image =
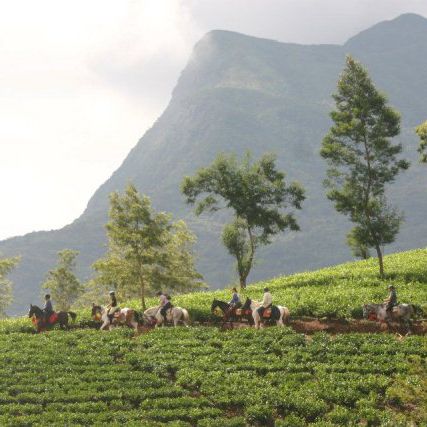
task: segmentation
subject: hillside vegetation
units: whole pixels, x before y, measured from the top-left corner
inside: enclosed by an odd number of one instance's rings
[[[0,320],[0,426],[65,425],[108,425],[229,427],[248,426],[317,426],[327,427],[347,425],[390,426],[423,426],[427,416],[424,404],[427,398],[427,337],[411,336],[402,340],[391,334],[350,334],[331,336],[320,332],[308,338],[288,328],[242,329],[223,331],[213,327],[165,328],[153,330],[136,337],[131,329],[123,328],[108,332],[89,329],[74,329],[68,332],[56,330],[36,336],[28,318]],[[361,303],[384,298],[386,283],[377,278],[376,259],[273,279],[250,286],[246,295],[261,296],[263,286],[270,286],[276,302],[285,303],[296,315],[359,316]],[[390,279],[398,288],[400,299],[425,306],[427,299],[427,248],[386,256],[385,265]],[[175,298],[175,303],[188,307],[193,317],[199,320],[210,319],[210,303],[214,297],[228,299],[229,290],[183,295]],[[79,312],[79,327],[91,325],[88,309]]]
[[[188,64],[182,73],[166,110],[131,151],[118,170],[95,192],[84,214],[70,225],[60,230],[34,233],[0,242],[0,252],[5,256],[22,255],[21,264],[10,276],[14,284],[14,303],[10,309],[10,313],[20,313],[39,296],[39,286],[46,274],[55,264],[57,251],[67,248],[80,251],[77,261],[80,279],[87,279],[91,273],[91,264],[105,253],[108,195],[113,191],[122,191],[131,180],[140,192],[149,196],[155,209],[173,213],[174,220],[184,219],[197,236],[198,269],[213,287],[218,288],[230,282],[233,276],[232,259],[221,245],[220,232],[227,218],[219,214],[196,219],[180,194],[179,185],[185,175],[191,176],[198,168],[210,164],[219,152],[235,153],[239,156],[249,149],[257,159],[265,151],[276,153],[278,169],[286,172],[289,182],[296,180],[305,188],[307,197],[302,210],[296,216],[302,231],[295,233],[283,233],[271,246],[260,252],[258,261],[248,280],[253,282],[280,274],[309,270],[348,261],[352,256],[345,242],[345,237],[350,228],[349,222],[336,213],[322,186],[326,165],[319,155],[322,139],[330,126],[331,97],[344,64],[345,55],[349,53],[365,65],[377,88],[388,94],[391,103],[402,115],[402,133],[397,140],[404,145],[404,158],[412,161],[412,167],[394,184],[390,202],[405,212],[405,222],[395,243],[388,250],[393,252],[424,246],[427,227],[425,220],[427,177],[424,167],[418,165],[418,141],[413,129],[425,119],[427,88],[424,71],[427,67],[427,19],[414,15],[404,15],[369,29],[354,37],[344,45],[317,45],[307,46],[275,42],[226,31],[211,31],[196,45]]]
[[[289,308],[292,316],[306,316],[338,318],[362,318],[362,305],[371,302],[382,302],[387,295],[387,285],[392,282],[397,288],[399,302],[410,303],[418,305],[427,313],[427,249],[418,249],[385,256],[386,280],[381,280],[378,276],[378,262],[376,258],[367,260],[348,263],[315,271],[279,277],[251,285],[241,293],[241,297],[262,300],[263,287],[269,287],[273,296],[273,303],[283,305]],[[174,297],[172,302],[189,310],[192,320],[201,321],[212,319],[210,309],[213,298],[229,301],[231,297],[231,288],[217,291],[191,293]],[[132,301],[126,305],[139,309],[139,301]],[[148,302],[152,305],[157,305],[157,300],[152,299]]]
[[[0,394],[0,426],[65,425],[128,425],[154,427],[163,425],[178,426],[299,426],[374,425],[394,426],[421,425],[427,416],[423,403],[427,397],[426,370],[425,361],[427,342],[425,337],[412,336],[400,342],[392,335],[370,335],[364,334],[344,335],[333,338],[323,334],[314,335],[311,341],[287,328],[245,329],[222,332],[214,327],[158,329],[133,339],[129,329],[116,330],[110,333],[91,330],[78,330],[70,332],[55,331],[40,335],[18,333],[0,334],[0,379],[2,386]]]
[[[397,288],[399,302],[416,304],[424,311],[424,316],[427,316],[427,248],[403,252],[389,255],[384,258],[387,279],[383,281],[378,276],[377,258],[348,263],[315,271],[279,277],[251,285],[240,294],[243,300],[247,297],[261,301],[264,287],[269,286],[275,304],[284,305],[289,308],[292,316],[305,316],[337,318],[362,318],[362,305],[371,302],[382,302],[387,295],[387,285],[392,282]],[[174,305],[188,308],[192,321],[208,321],[214,318],[210,309],[213,298],[228,301],[231,297],[231,288],[228,289],[205,292],[197,292],[181,295],[173,296],[172,301]],[[20,318],[0,322],[0,332],[32,331],[32,327],[28,318]],[[78,310],[77,326],[87,326],[91,324],[90,309],[89,307]],[[121,301],[119,296],[119,306],[140,309],[140,301]],[[158,300],[151,297],[148,301],[148,306],[158,305]]]

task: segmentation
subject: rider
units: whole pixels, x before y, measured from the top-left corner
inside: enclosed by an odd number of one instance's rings
[[[113,321],[114,315],[115,312],[119,310],[119,309],[116,297],[114,291],[110,291],[109,294],[111,301],[109,305],[107,305],[107,314],[110,321],[110,325]]]
[[[387,298],[383,301],[386,305],[386,311],[387,315],[391,317],[393,307],[397,305],[397,295],[396,290],[394,286],[390,284],[388,287],[389,294]]]
[[[242,305],[241,302],[240,297],[236,288],[234,287],[232,290],[233,293],[232,298],[229,303],[229,307],[230,311],[236,308],[242,307],[240,306]]]
[[[161,309],[160,307],[160,313],[163,317],[165,321],[167,320],[166,315],[168,309],[172,308],[172,305],[170,301],[170,296],[160,291],[155,295],[159,296]]]
[[[259,309],[258,307],[258,313],[261,318],[263,317],[264,310],[272,307],[272,296],[269,290],[270,289],[266,287],[265,289],[264,287],[264,293],[263,298],[262,305]]]
[[[50,294],[46,294],[45,297],[45,304],[43,310],[44,315],[44,319],[45,323],[48,323],[50,317],[53,313],[54,312],[51,300]]]

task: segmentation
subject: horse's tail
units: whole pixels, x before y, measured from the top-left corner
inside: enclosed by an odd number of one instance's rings
[[[422,317],[424,316],[424,312],[421,306],[416,304],[410,304],[411,308],[412,306],[413,313],[415,317]]]
[[[190,317],[188,311],[186,309],[182,308],[183,318],[184,321],[188,322],[190,321]]]
[[[282,320],[284,323],[288,323],[290,319],[290,312],[288,308],[283,306],[282,309],[283,307],[283,315]]]
[[[138,311],[134,310],[133,313],[134,313],[134,317],[135,321],[139,324],[141,319],[140,317],[140,313]]]
[[[73,322],[76,320],[77,314],[73,312],[69,311],[70,312],[67,312],[70,316]]]

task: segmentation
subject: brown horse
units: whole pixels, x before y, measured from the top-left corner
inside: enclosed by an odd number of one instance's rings
[[[58,322],[61,329],[68,329],[68,317],[69,315],[74,322],[76,318],[76,313],[72,312],[65,312],[61,311],[56,313],[56,318],[53,323],[47,322],[45,320],[45,315],[42,309],[34,305],[30,305],[30,308],[28,317],[33,319],[33,322],[36,326],[38,332],[42,332],[48,329],[53,327]]]
[[[250,307],[234,308],[236,307],[230,308],[230,305],[226,302],[220,300],[214,299],[211,306],[211,312],[215,313],[216,309],[219,308],[223,314],[223,325],[228,322],[232,328],[234,322],[239,322],[246,319],[251,327],[254,323]]]

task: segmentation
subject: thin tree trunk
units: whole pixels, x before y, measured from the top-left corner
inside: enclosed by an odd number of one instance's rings
[[[240,275],[240,288],[241,290],[246,288],[246,276]]]
[[[383,257],[381,249],[379,245],[376,245],[375,248],[377,252],[378,260],[379,262],[380,276],[383,280],[384,277],[384,270],[383,261]]]
[[[141,302],[142,310],[144,311],[146,310],[145,295],[145,283],[143,278],[141,276],[140,278],[140,282],[141,298]]]

